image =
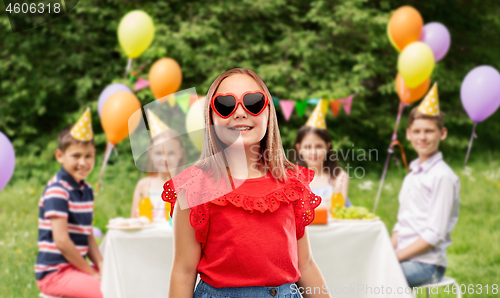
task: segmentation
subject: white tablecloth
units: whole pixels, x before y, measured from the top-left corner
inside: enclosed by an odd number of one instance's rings
[[[367,222],[334,222],[327,225],[308,225],[308,230],[313,256],[326,280],[326,284],[333,297],[411,297],[411,294],[403,294],[408,285],[402,271],[391,244],[389,235],[383,221]]]
[[[167,223],[162,224],[156,224],[152,227],[133,231],[109,230],[102,242],[100,248],[104,260],[101,284],[101,290],[105,298],[140,298],[144,297],[153,298],[167,297],[172,263],[173,249],[173,238],[172,227]]]
[[[398,290],[403,292],[407,284],[392,248],[386,226],[380,221],[375,222],[337,223],[321,226],[309,226],[308,230],[314,258],[325,278],[327,286],[333,297],[412,297],[407,294],[395,294]],[[101,288],[105,298],[133,298],[144,297],[153,298],[167,297],[173,253],[173,242],[172,227],[166,224],[160,224],[153,227],[135,231],[129,231],[109,230],[100,247],[104,261]],[[386,295],[389,287],[393,295]]]

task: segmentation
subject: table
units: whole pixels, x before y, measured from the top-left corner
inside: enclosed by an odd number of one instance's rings
[[[403,293],[408,285],[393,249],[387,229],[382,221],[360,221],[356,222],[331,222],[327,225],[308,225],[308,232],[313,256],[326,280],[326,284],[333,297],[399,297],[412,297],[412,295]]]
[[[102,273],[101,290],[105,298],[132,298],[143,297],[154,298],[167,297],[172,263],[173,249],[173,233],[172,228],[166,221],[163,223],[155,223],[152,227],[139,230],[128,231],[118,230],[109,230],[102,242],[100,248],[104,261]]]
[[[386,227],[381,221],[365,222],[336,222],[325,225],[314,225],[308,226],[309,237],[314,258],[322,272],[329,290],[333,297],[348,297],[352,298],[371,297],[387,297],[388,287],[392,293],[391,297],[413,297],[409,294],[395,294],[397,290],[402,291],[408,286],[393,250]],[[173,253],[173,238],[172,227],[167,224],[155,224],[153,227],[135,231],[109,230],[100,247],[104,261],[101,288],[105,298],[167,297]]]

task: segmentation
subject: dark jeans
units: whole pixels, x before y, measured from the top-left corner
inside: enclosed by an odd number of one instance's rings
[[[430,264],[423,263],[414,261],[402,261],[401,264],[402,269],[410,287],[420,286],[421,285],[440,282],[442,279],[446,270],[446,267]]]

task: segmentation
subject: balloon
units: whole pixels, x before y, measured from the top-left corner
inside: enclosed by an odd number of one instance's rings
[[[408,6],[402,6],[395,11],[392,15],[389,22],[388,27],[389,36],[392,38],[397,47],[399,51],[405,49],[405,47],[413,42],[418,41],[421,35],[422,30],[423,26],[423,20],[419,12],[415,8]]]
[[[0,190],[2,190],[10,180],[13,174],[15,166],[15,154],[14,149],[11,143],[7,137],[0,131]]]
[[[176,92],[179,88],[181,84],[182,80],[182,74],[181,69],[178,63],[174,60],[170,58],[162,58],[154,63],[149,72],[149,76],[150,88],[156,99],[159,99],[168,95]]]
[[[430,86],[430,79],[428,78],[420,85],[412,89],[407,87],[402,77],[399,73],[396,78],[395,83],[396,91],[400,99],[403,103],[408,105],[414,102],[419,100],[425,96]]]
[[[390,42],[393,47],[399,52],[400,52],[400,50],[394,41],[391,35],[390,36],[389,27],[388,25],[387,30],[387,35]]]
[[[200,151],[202,150],[202,146],[204,127],[204,115],[203,110],[205,106],[205,97],[199,99],[199,101],[194,103],[189,110],[186,117],[186,130],[188,133],[190,139],[197,149]]]
[[[435,63],[433,53],[429,46],[422,42],[414,42],[406,47],[400,54],[398,60],[398,70],[408,87],[413,89],[422,84],[432,73]]]
[[[486,119],[496,111],[500,105],[500,73],[494,68],[490,66],[478,66],[469,72],[462,83],[461,88],[461,98],[464,108],[471,119],[475,122],[480,122]]]
[[[102,113],[102,109],[105,103],[110,96],[119,91],[127,91],[131,93],[132,91],[126,85],[118,83],[113,83],[115,84],[108,85],[101,93],[99,97],[98,104],[98,112],[100,117]]]
[[[125,15],[120,22],[118,29],[118,38],[121,46],[129,58],[135,58],[142,54],[150,45],[154,37],[155,30],[153,22],[149,15],[140,10],[134,10]]]
[[[436,22],[432,22],[425,25],[422,31],[422,34],[419,40],[425,43],[430,47],[434,54],[435,62],[439,61],[445,56],[448,51],[450,46],[451,40],[450,34],[446,27],[440,23]]]
[[[102,232],[98,227],[94,226],[93,229],[93,234],[95,238],[101,238],[103,237],[103,233]]]
[[[141,109],[140,102],[134,94],[126,91],[119,91],[111,96],[105,103],[102,111],[101,122],[108,141],[115,145],[117,144],[129,135],[129,118],[130,118],[132,125],[130,129],[131,134],[138,126],[142,113],[133,113]],[[133,120],[131,117],[134,114]]]

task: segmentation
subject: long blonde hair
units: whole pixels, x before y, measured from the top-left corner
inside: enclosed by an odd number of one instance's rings
[[[227,162],[224,157],[223,146],[215,133],[210,104],[213,96],[224,79],[232,75],[239,74],[246,74],[253,78],[267,95],[269,99],[269,106],[270,110],[266,134],[260,142],[259,157],[259,167],[269,170],[275,179],[287,181],[286,169],[296,170],[297,166],[287,159],[282,145],[275,108],[271,96],[267,87],[260,77],[253,70],[238,68],[233,68],[223,73],[213,82],[208,91],[205,102],[204,115],[205,131],[203,135],[203,144],[200,159],[195,165],[206,172],[217,181],[221,179],[223,173],[228,169]],[[222,154],[216,154],[221,152]]]

